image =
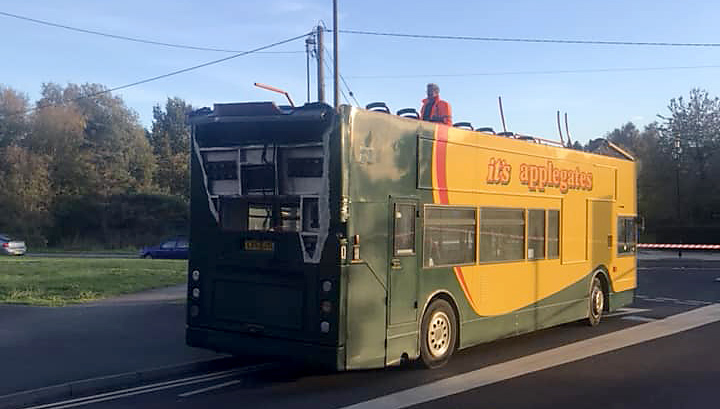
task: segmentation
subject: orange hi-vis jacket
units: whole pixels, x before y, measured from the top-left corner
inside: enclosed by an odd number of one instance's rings
[[[427,106],[430,101],[428,98],[423,100],[423,105],[420,112],[423,120],[435,122],[439,122],[444,123],[448,125],[452,125],[452,117],[450,104],[444,101],[438,97],[434,99],[433,104],[430,110],[430,115],[426,116],[425,114]]]

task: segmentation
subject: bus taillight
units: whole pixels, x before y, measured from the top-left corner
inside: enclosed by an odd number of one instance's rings
[[[360,238],[358,234],[357,234],[353,236],[352,257],[352,261],[356,261],[360,260]]]

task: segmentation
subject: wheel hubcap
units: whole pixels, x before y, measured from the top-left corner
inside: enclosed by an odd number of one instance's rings
[[[441,311],[437,311],[432,316],[428,326],[427,341],[429,352],[435,357],[439,357],[446,353],[450,345],[450,338],[451,324],[447,314]]]
[[[593,294],[592,306],[593,306],[592,310],[594,316],[597,317],[602,313],[604,306],[604,299],[602,291],[596,288]]]

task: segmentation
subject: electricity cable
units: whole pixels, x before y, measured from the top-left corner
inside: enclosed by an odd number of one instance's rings
[[[266,45],[247,51],[193,66],[137,81],[124,85],[85,95],[63,102],[63,103],[73,102],[84,99],[133,87],[173,76],[195,70],[209,66],[254,53],[297,40],[306,37],[309,33],[304,34]],[[50,104],[40,105],[36,107],[20,112],[8,115],[17,115],[29,113],[34,111],[61,104],[54,104]]]
[[[121,40],[154,45],[183,49],[202,51],[222,52],[229,53],[240,53],[244,51],[218,48],[196,46],[173,43],[164,42],[139,38],[106,33],[98,31],[75,27],[52,22],[0,11],[0,15],[34,23],[73,31]],[[267,53],[284,54],[293,54],[302,53],[305,51],[273,51]]]
[[[350,89],[349,85],[342,74],[339,74],[339,76],[344,85],[347,90],[349,95],[353,100],[358,108],[360,105],[359,103],[355,97],[354,92]],[[330,54],[326,47],[325,49],[325,53],[329,60],[332,60],[333,57]],[[350,100],[346,102],[350,103]]]
[[[528,43],[543,43],[566,44],[593,45],[630,46],[682,47],[720,47],[720,43],[650,42],[615,41],[595,40],[552,39],[530,38],[481,37],[471,36],[437,35],[405,33],[382,32],[358,30],[352,30],[342,29],[338,33],[348,34],[352,34],[421,39],[448,40],[479,41],[486,42],[505,42]]]
[[[392,79],[438,77],[461,77],[484,76],[526,75],[541,75],[564,74],[600,73],[611,72],[629,72],[652,71],[686,70],[695,69],[715,69],[720,68],[720,65],[699,65],[697,66],[677,66],[655,67],[630,67],[608,68],[586,69],[560,70],[528,71],[501,71],[495,72],[473,73],[439,74],[414,74],[392,75],[353,75],[346,77],[353,79]]]
[[[327,59],[324,59],[323,62],[326,69],[327,75],[329,78],[332,74],[332,69],[329,65]],[[343,97],[348,104],[352,104],[351,103],[347,96],[342,88],[340,88],[340,91]]]

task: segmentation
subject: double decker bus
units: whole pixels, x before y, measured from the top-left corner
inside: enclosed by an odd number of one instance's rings
[[[287,109],[270,103],[218,104],[192,114],[191,193],[191,218],[186,340],[189,345],[234,354],[287,358],[339,370],[383,367],[419,358],[429,368],[443,366],[457,349],[577,320],[597,326],[603,314],[632,303],[636,282],[636,211],[635,164],[628,154],[599,155],[541,143],[537,139],[506,137],[346,106],[336,110],[320,102]]]

